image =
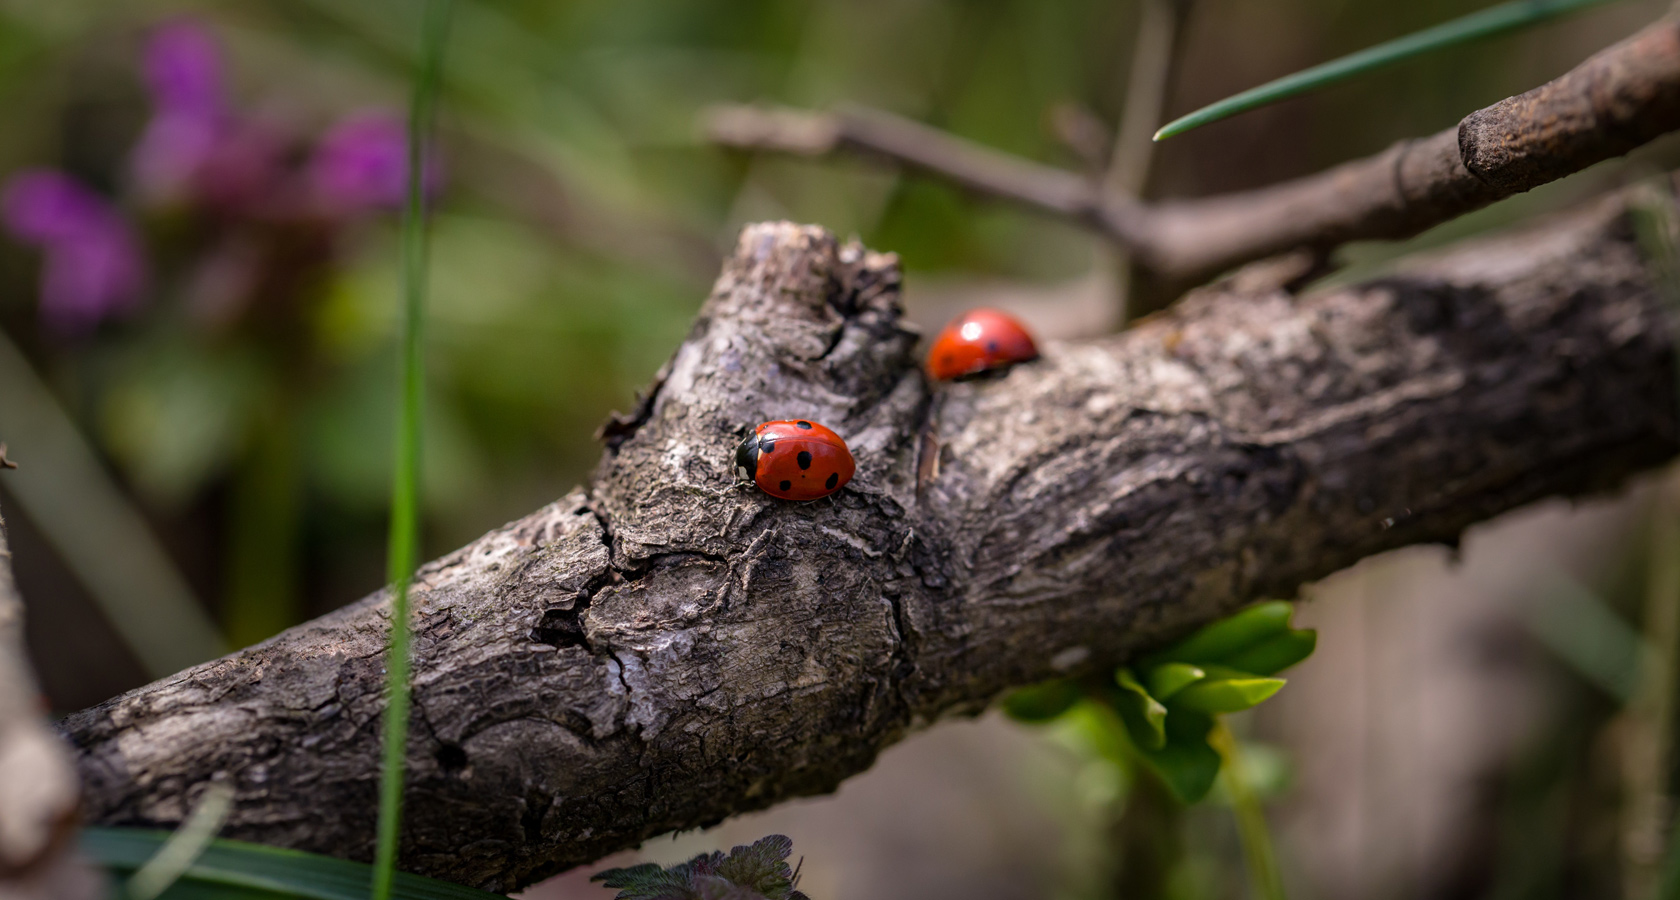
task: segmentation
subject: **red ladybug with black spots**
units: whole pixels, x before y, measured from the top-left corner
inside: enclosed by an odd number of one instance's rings
[[[993,309],[982,308],[969,311],[948,324],[935,339],[927,360],[928,373],[936,380],[958,380],[1005,372],[1012,365],[1037,359],[1039,355],[1034,341],[1022,323],[1006,313]]]
[[[761,423],[738,447],[735,456],[737,474],[743,482],[750,481],[772,496],[788,500],[809,501],[833,494],[849,482],[855,471],[854,460],[844,440],[829,428],[808,420],[778,420]]]

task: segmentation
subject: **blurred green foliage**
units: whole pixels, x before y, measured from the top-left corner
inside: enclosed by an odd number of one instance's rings
[[[1275,675],[1309,657],[1316,646],[1316,631],[1291,628],[1292,605],[1282,600],[1253,605],[1200,629],[1171,646],[1115,671],[1112,679],[1060,680],[1020,689],[1003,698],[1002,709],[1013,718],[1030,724],[1050,721],[1086,703],[1100,707],[1118,725],[1116,753],[1148,764],[1181,803],[1196,803],[1209,793],[1221,768],[1221,755],[1210,736],[1218,715],[1245,711],[1272,697],[1286,682]]]

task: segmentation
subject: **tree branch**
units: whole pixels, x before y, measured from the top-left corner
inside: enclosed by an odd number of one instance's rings
[[[710,140],[729,147],[817,156],[849,150],[878,156],[984,194],[1073,220],[1095,230],[1132,252],[1135,262],[1164,282],[1189,286],[1243,263],[1299,248],[1326,251],[1351,240],[1406,238],[1463,214],[1620,155],[1680,126],[1680,18],[1670,16],[1596,55],[1550,83],[1471,114],[1457,126],[1426,138],[1402,142],[1377,155],[1281,185],[1205,199],[1144,204],[1105,190],[1091,178],[1006,154],[883,112],[858,109],[821,113],[730,106],[714,108],[703,123]]]
[[[508,890],[669,830],[701,826],[795,796],[829,791],[906,733],[944,716],[977,712],[1008,686],[1108,667],[1258,597],[1284,595],[1367,554],[1420,541],[1454,541],[1465,526],[1542,497],[1604,489],[1676,452],[1674,361],[1667,323],[1618,204],[1608,204],[1538,230],[1436,259],[1389,279],[1318,296],[1292,297],[1243,274],[1118,337],[1046,347],[1045,357],[998,380],[928,390],[899,312],[896,260],[785,222],[747,228],[695,325],[636,414],[617,421],[592,485],[423,568],[415,579],[415,715],[402,861],[407,870]],[[216,776],[238,790],[226,835],[362,859],[372,854],[388,600],[382,594],[68,718],[93,819],[107,824],[172,827]],[[816,418],[845,434],[859,462],[855,481],[832,499],[797,505],[731,486],[730,453],[745,426],[783,416]]]

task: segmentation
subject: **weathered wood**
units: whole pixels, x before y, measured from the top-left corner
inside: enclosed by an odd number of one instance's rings
[[[1297,298],[1242,274],[1117,337],[1047,346],[1044,358],[997,380],[929,389],[916,368],[916,336],[901,320],[894,258],[839,244],[823,230],[780,223],[748,227],[692,330],[639,410],[606,428],[610,447],[591,485],[424,568],[416,578],[415,726],[402,858],[405,869],[507,890],[647,838],[834,787],[907,732],[947,715],[974,713],[1007,687],[1111,665],[1257,597],[1281,595],[1369,554],[1418,541],[1454,541],[1464,527],[1542,497],[1604,489],[1673,455],[1677,445],[1671,333],[1618,206],[1612,204],[1427,262],[1373,283]],[[213,777],[238,788],[228,835],[364,859],[373,851],[386,600],[378,595],[253,647],[69,717],[93,818],[106,824],[172,825]],[[854,482],[832,499],[798,505],[730,485],[730,451],[746,426],[787,416],[817,419],[848,437],[859,465]]]

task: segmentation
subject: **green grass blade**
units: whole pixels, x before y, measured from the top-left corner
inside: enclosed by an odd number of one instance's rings
[[[185,874],[202,854],[220,829],[231,806],[233,791],[228,785],[217,783],[209,787],[190,816],[132,876],[125,887],[129,900],[154,900]]]
[[[1253,894],[1263,900],[1287,900],[1269,829],[1259,797],[1254,791],[1246,767],[1246,760],[1228,726],[1222,721],[1217,721],[1209,735],[1209,742],[1218,754],[1227,790],[1230,796],[1244,856],[1250,872]]]
[[[1156,132],[1156,142],[1231,116],[1341,82],[1356,76],[1429,52],[1514,31],[1613,0],[1514,0],[1315,66],[1237,94],[1172,121]]]
[[[244,842],[214,839],[182,874],[181,879],[162,896],[166,899],[195,896],[303,898],[307,900],[366,900],[374,871],[368,864]],[[137,870],[154,857],[170,836],[169,832],[132,829],[88,828],[80,836],[80,849],[99,865],[118,873]],[[460,885],[405,873],[396,873],[391,896],[396,900],[491,900],[500,896]]]
[[[408,585],[418,561],[419,486],[423,365],[421,354],[427,267],[426,185],[428,137],[441,81],[442,59],[453,0],[426,0],[423,13],[420,63],[408,120],[408,186],[402,229],[402,254],[405,315],[402,334],[400,410],[389,541],[388,577],[392,590],[390,649],[387,662],[388,704],[384,720],[384,753],[372,898],[386,900],[391,896],[398,847],[409,712],[410,668]]]

